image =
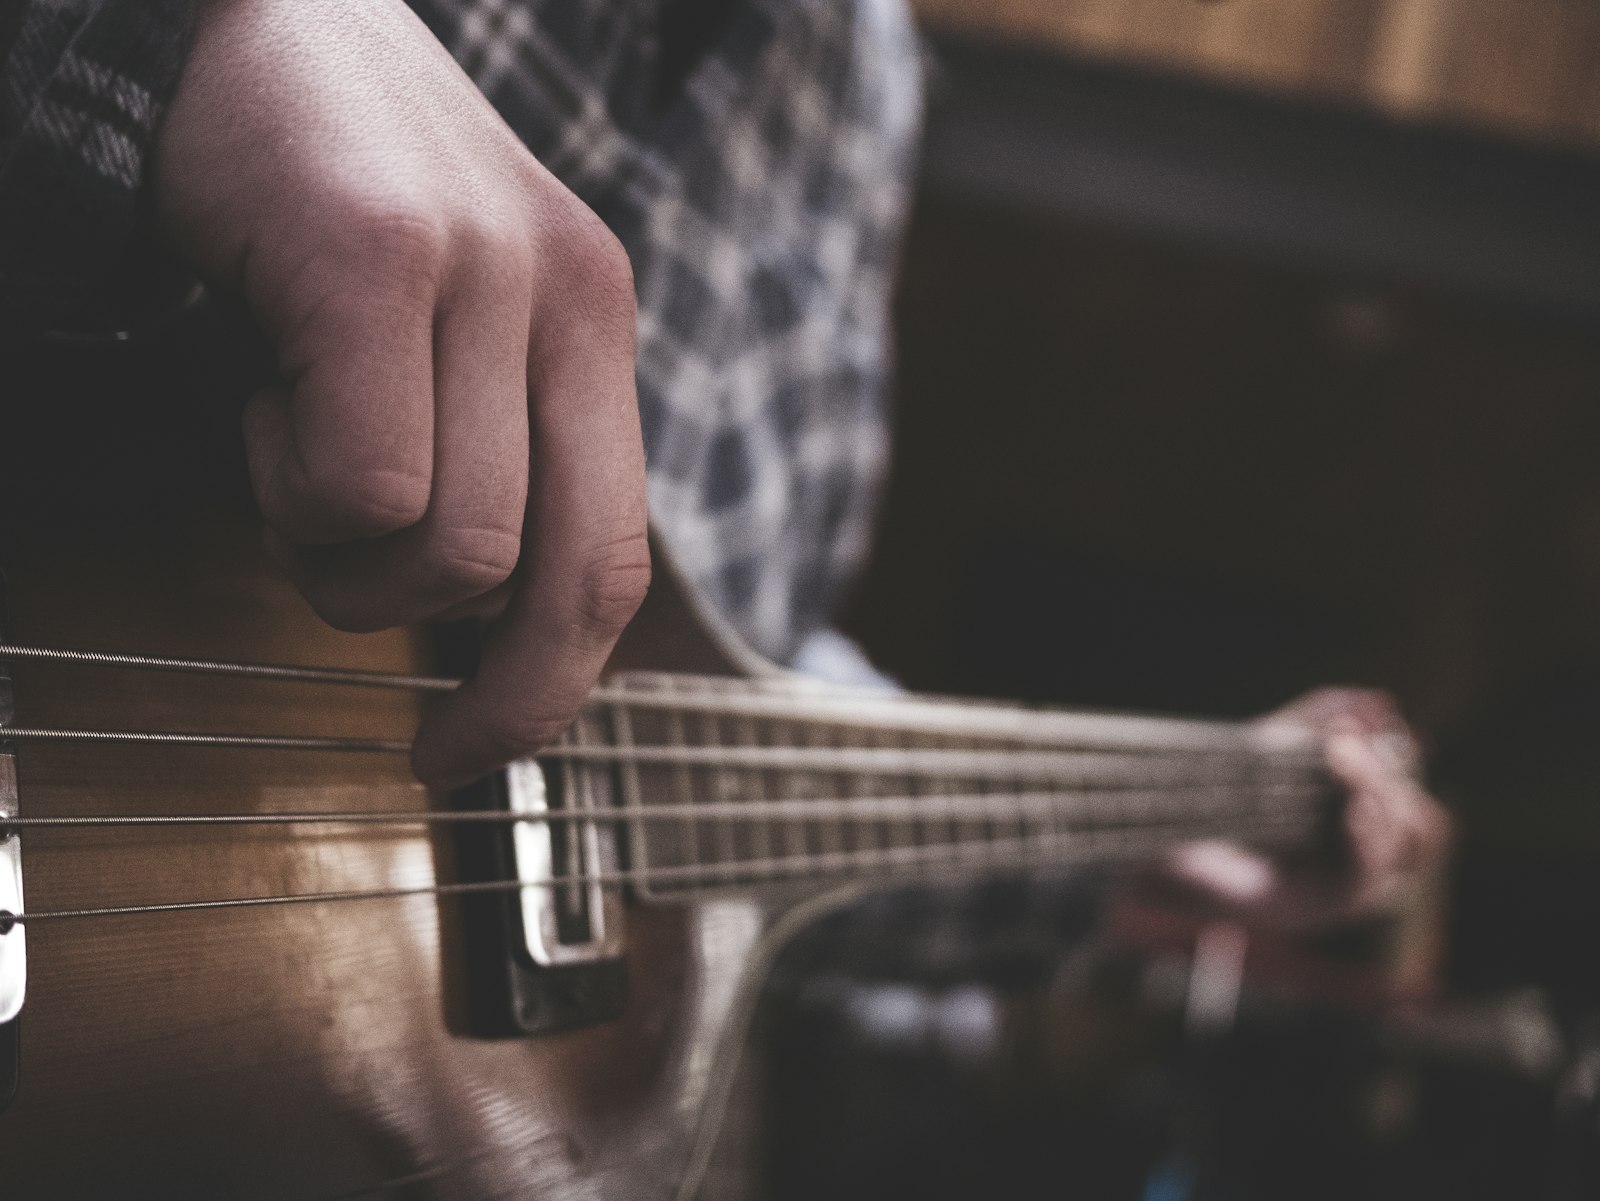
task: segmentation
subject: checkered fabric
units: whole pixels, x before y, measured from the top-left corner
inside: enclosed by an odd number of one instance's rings
[[[190,0],[3,0],[0,4],[0,319],[7,328],[116,328],[127,315],[130,288],[149,268],[152,248],[143,235],[141,183],[146,152],[157,121],[181,71]]]
[[[649,464],[651,512],[700,591],[760,651],[787,662],[808,630],[822,623],[864,551],[887,444],[884,405],[887,299],[920,112],[919,48],[898,0],[735,0],[681,86],[662,95],[662,0],[411,0],[420,13],[538,158],[604,218],[630,250],[639,292],[638,379]]]
[[[697,588],[758,650],[784,661],[826,617],[865,549],[876,487],[885,461],[886,304],[920,111],[919,49],[900,0],[414,0],[410,2],[537,156],[615,229],[632,257],[639,295],[638,375],[654,516]],[[14,229],[76,229],[80,243],[30,248],[3,236],[6,272],[21,272],[41,295],[82,300],[101,259],[117,256],[133,222],[143,147],[176,73],[185,0],[19,0],[0,15],[0,53],[8,46],[0,127],[0,200]],[[46,211],[69,198],[58,220]]]

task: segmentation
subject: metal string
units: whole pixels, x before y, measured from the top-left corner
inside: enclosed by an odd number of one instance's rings
[[[820,685],[810,681],[786,682],[783,691],[764,691],[759,683],[711,678],[676,677],[676,687],[638,686],[675,678],[633,672],[620,683],[601,685],[590,693],[590,703],[722,716],[824,721],[833,724],[999,738],[1011,743],[1118,747],[1128,751],[1235,750],[1248,740],[1269,737],[1256,730],[1247,736],[1238,722],[1043,710],[993,703],[962,701]],[[18,660],[407,691],[448,692],[462,685],[459,679],[343,669],[259,664],[50,648],[0,643],[0,660]],[[1289,749],[1308,741],[1282,729],[1270,735],[1276,749]],[[242,737],[226,745],[253,746]]]
[[[750,746],[585,746],[557,745],[538,752],[538,758],[582,762],[844,772],[860,774],[972,776],[1002,775],[1010,779],[1053,779],[1064,775],[1101,783],[1149,780],[1151,768],[1183,764],[1192,772],[1184,779],[1205,782],[1191,773],[1202,765],[1221,770],[1221,779],[1247,782],[1250,764],[1235,757],[1213,756],[1210,763],[1187,752],[1165,756],[1089,751],[1056,752],[933,748]],[[406,754],[410,743],[399,739],[223,733],[17,727],[0,727],[0,741],[169,745],[226,749],[322,752]],[[1319,758],[1273,755],[1273,766],[1317,766]]]
[[[996,795],[935,794],[931,795],[647,805],[636,808],[526,812],[499,810],[352,812],[283,812],[228,814],[139,815],[0,816],[0,836],[10,829],[232,826],[317,824],[364,825],[431,825],[461,823],[503,824],[565,822],[624,824],[644,820],[680,820],[689,817],[717,820],[812,821],[816,820],[917,821],[939,817],[981,816],[992,808]],[[1240,788],[1214,784],[1201,788],[1126,789],[1109,792],[1076,790],[1006,794],[1007,815],[1026,818],[1085,815],[1084,802],[1100,802],[1100,813],[1115,815],[1131,809],[1141,821],[1163,802],[1177,812],[1210,794],[1240,801],[1240,810],[1263,800],[1314,800],[1319,794],[1315,788],[1291,786]]]
[[[164,732],[121,730],[94,730],[0,726],[0,741],[178,745],[231,749],[258,749],[288,751],[406,754],[412,749],[409,741],[396,739],[189,732]]]
[[[461,680],[336,668],[321,668],[215,661],[38,647],[0,643],[0,659],[36,661],[177,673],[417,691],[449,691],[459,686]]]
[[[0,915],[0,923],[22,925],[72,919],[253,908],[269,906],[505,892],[537,887],[617,885],[681,881],[690,889],[714,887],[704,877],[721,877],[723,884],[744,882],[753,875],[769,881],[792,875],[818,876],[868,867],[924,867],[966,857],[976,866],[992,865],[995,853],[1016,852],[1019,864],[1047,856],[1050,863],[1064,865],[1092,855],[1097,861],[1140,856],[1155,848],[1208,832],[1213,824],[1188,821],[1124,832],[1120,830],[997,840],[980,848],[969,843],[822,852],[798,856],[754,858],[710,864],[673,865],[554,876],[528,880],[500,880],[102,907],[56,909]],[[1278,833],[1292,837],[1304,831],[1304,821],[1277,821]],[[1272,827],[1255,830],[1256,842],[1268,843]]]
[[[1080,829],[962,843],[855,849],[512,880],[0,914],[0,934],[14,924],[57,919],[504,891],[535,887],[680,881],[689,889],[704,888],[708,877],[732,881],[966,860],[989,865],[1006,850],[1028,858],[1139,853],[1149,846],[1220,829],[1225,817],[1215,809],[1197,816],[1191,806],[1206,792],[1252,798],[1316,796],[1318,788],[1265,788],[1237,756],[1254,745],[1237,724],[1060,713],[815,688],[781,693],[730,690],[729,681],[636,676],[634,681],[674,683],[671,690],[612,685],[595,689],[590,702],[674,713],[816,721],[831,725],[998,738],[1018,750],[825,746],[556,746],[541,756],[552,760],[768,771],[807,770],[873,775],[961,777],[995,775],[1065,784],[1050,793],[1015,793],[1007,816],[1056,818],[1075,801]],[[21,817],[0,821],[0,838],[16,827],[124,827],[322,824],[374,825],[467,823],[626,822],[657,819],[922,821],[930,817],[989,812],[992,795],[948,795],[633,806],[612,811],[520,812],[290,813]],[[0,658],[330,685],[440,692],[460,686],[458,680],[390,673],[195,660],[0,644]],[[2,741],[89,742],[322,752],[406,753],[410,743],[399,739],[22,727],[0,729]],[[1309,825],[1287,810],[1253,826],[1256,836]],[[1272,748],[1279,763],[1312,747],[1302,739],[1280,739]],[[1098,828],[1085,823],[1087,801],[1099,801]],[[1091,781],[1103,787],[1099,796],[1083,791]]]

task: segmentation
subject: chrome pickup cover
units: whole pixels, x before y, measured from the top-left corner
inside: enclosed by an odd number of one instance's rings
[[[535,964],[552,967],[616,958],[622,951],[622,906],[617,890],[603,879],[618,869],[615,826],[606,822],[532,821],[513,825],[512,848],[516,878],[524,880],[568,879],[573,882],[549,886],[531,886],[521,890],[521,916],[526,949]],[[534,761],[519,761],[506,769],[507,804],[513,812],[537,817],[558,808],[567,812],[592,810],[609,806],[609,797],[600,796],[594,772],[568,764],[552,765],[549,770],[558,775],[562,805],[553,806],[543,767]]]

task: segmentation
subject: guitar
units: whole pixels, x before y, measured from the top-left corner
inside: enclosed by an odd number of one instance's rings
[[[760,971],[786,936],[839,900],[892,881],[1140,859],[1183,839],[1224,834],[1273,850],[1316,842],[1335,792],[1310,738],[1237,724],[1045,711],[830,688],[766,666],[699,609],[663,553],[652,594],[586,709],[558,746],[455,798],[430,796],[407,772],[405,741],[427,696],[450,687],[460,651],[418,629],[357,637],[327,630],[257,554],[243,518],[207,513],[107,545],[52,539],[11,552],[0,755],[0,1018],[15,1053],[1,1053],[0,1184],[7,1199],[692,1196],[713,1153]]]
[[[7,582],[0,670],[0,1192],[9,1201],[98,1201],[105,1198],[659,1198],[697,1195],[731,1113],[746,1026],[765,967],[787,937],[836,904],[892,882],[1136,860],[1189,837],[1225,834],[1268,849],[1318,843],[1336,795],[1313,737],[1237,724],[1065,713],[829,688],[766,665],[698,605],[660,544],[654,587],[589,705],[557,747],[455,797],[432,796],[410,776],[404,751],[423,704],[472,668],[471,631],[341,634],[326,628],[266,561],[241,496],[236,406],[249,349],[206,322],[124,347],[28,347],[0,357],[0,562]]]

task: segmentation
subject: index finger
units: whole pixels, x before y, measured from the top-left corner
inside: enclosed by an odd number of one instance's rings
[[[650,575],[644,454],[635,392],[633,292],[625,256],[607,233],[598,247],[567,244],[560,253],[587,256],[553,278],[578,279],[581,286],[536,305],[529,361],[529,399],[532,424],[530,490],[524,538],[522,578],[504,613],[488,628],[479,674],[427,712],[417,736],[412,760],[417,776],[436,788],[458,787],[548,743],[560,734],[591,691],[616,641],[644,597]]]

